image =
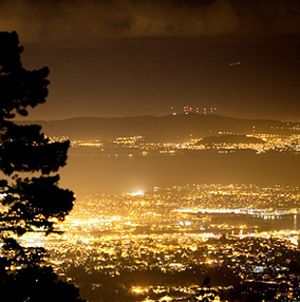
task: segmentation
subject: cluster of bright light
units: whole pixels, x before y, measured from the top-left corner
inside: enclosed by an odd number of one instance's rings
[[[141,190],[137,190],[139,191],[134,191],[128,194],[131,196],[134,197],[139,197],[144,196],[145,192]]]
[[[199,137],[191,136],[189,140],[173,143],[175,142],[152,142],[146,141],[144,136],[138,135],[122,137],[117,137],[112,140],[112,145],[105,146],[100,140],[75,140],[71,141],[71,146],[76,148],[81,147],[98,148],[106,157],[115,157],[124,156],[124,154],[130,158],[137,156],[147,156],[151,152],[157,152],[160,154],[173,156],[183,151],[193,151],[214,150],[221,154],[234,153],[240,150],[252,150],[259,154],[270,151],[285,152],[300,152],[300,137],[299,133],[287,135],[262,133],[255,133],[255,127],[253,127],[252,132],[245,135],[250,138],[256,138],[261,140],[261,142],[228,142],[207,144],[202,142],[203,137]],[[240,133],[236,133],[225,131],[220,131],[213,135],[241,135]],[[69,138],[68,137],[61,136],[57,137],[51,137],[49,141],[63,141]],[[125,148],[127,152],[119,152],[118,148]],[[294,131],[299,131],[296,129],[291,129]],[[283,128],[288,130],[290,128]]]
[[[130,272],[157,269],[166,274],[178,273],[188,270],[194,265],[212,269],[219,268],[224,265],[244,279],[250,282],[259,278],[273,278],[265,267],[275,265],[279,275],[284,276],[286,284],[291,281],[286,269],[286,264],[297,251],[299,232],[291,223],[291,230],[265,231],[251,225],[219,222],[215,222],[210,218],[216,215],[228,214],[237,215],[247,213],[251,215],[273,213],[281,215],[289,215],[293,218],[300,203],[300,189],[296,187],[286,187],[282,186],[262,187],[251,185],[194,185],[165,187],[161,188],[157,187],[146,193],[142,190],[121,194],[102,194],[79,196],[74,211],[62,225],[66,233],[61,237],[49,236],[45,239],[36,237],[23,236],[24,243],[28,246],[40,246],[42,241],[43,245],[52,252],[51,262],[60,271],[69,266],[82,267],[88,272],[100,271],[114,277],[119,276],[124,270]],[[151,294],[156,292],[173,300],[168,287],[158,288],[136,284],[129,289],[129,294],[141,296],[141,300],[150,301]],[[171,288],[186,297],[192,292],[190,288]],[[274,260],[279,251],[292,256],[284,257],[278,265]],[[283,282],[281,277],[278,282]],[[216,295],[215,301],[219,301]]]

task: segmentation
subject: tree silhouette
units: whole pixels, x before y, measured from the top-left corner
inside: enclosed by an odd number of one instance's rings
[[[63,221],[65,217],[71,211],[75,197],[72,191],[60,188],[58,184],[59,178],[58,169],[66,164],[69,141],[61,142],[52,142],[43,134],[39,125],[26,125],[14,122],[14,118],[18,116],[27,116],[29,107],[33,108],[44,102],[48,92],[47,87],[49,83],[47,79],[49,71],[47,67],[30,71],[25,69],[22,65],[20,56],[23,50],[19,43],[17,32],[0,32],[0,173],[0,238],[1,242],[0,265],[0,294],[5,296],[4,288],[11,289],[15,286],[22,289],[15,294],[15,299],[7,299],[0,296],[0,301],[49,301],[47,297],[41,298],[41,289],[56,289],[61,295],[70,294],[63,301],[82,301],[78,296],[78,290],[73,286],[58,279],[52,269],[43,265],[44,248],[23,247],[19,239],[27,232],[40,232],[46,235],[57,232],[56,226],[57,222]],[[54,297],[52,301],[61,301]],[[27,284],[24,288],[20,284]]]

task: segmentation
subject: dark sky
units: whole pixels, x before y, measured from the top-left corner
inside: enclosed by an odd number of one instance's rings
[[[25,50],[23,57],[25,65],[31,68],[49,65],[51,72],[50,94],[47,103],[32,111],[30,115],[30,119],[53,119],[74,116],[110,116],[152,114],[156,115],[169,114],[171,105],[180,110],[185,104],[196,106],[217,106],[219,113],[233,116],[278,118],[286,120],[300,120],[300,1],[296,0],[242,0],[238,1],[190,0],[123,0],[81,1],[77,0],[45,1],[27,1],[0,1],[0,30],[17,30]],[[232,61],[241,63],[232,65]]]

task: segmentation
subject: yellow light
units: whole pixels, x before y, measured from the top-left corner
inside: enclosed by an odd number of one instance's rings
[[[139,295],[147,293],[150,290],[146,287],[138,286],[134,286],[132,287],[131,288],[131,292],[134,294]]]
[[[214,261],[213,260],[208,258],[209,259],[206,259],[205,263],[208,265],[212,265]]]

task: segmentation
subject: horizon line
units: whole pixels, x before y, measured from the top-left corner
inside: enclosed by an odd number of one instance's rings
[[[112,119],[135,118],[150,117],[155,118],[174,117],[181,116],[199,116],[203,117],[212,116],[222,117],[235,119],[246,120],[264,120],[281,122],[290,123],[300,123],[300,119],[291,121],[291,120],[282,119],[277,118],[265,117],[260,117],[256,118],[252,117],[240,117],[229,115],[211,113],[205,114],[201,114],[193,112],[187,114],[183,112],[181,112],[174,115],[173,113],[160,115],[148,114],[132,115],[110,116],[92,116],[86,115],[78,116],[74,116],[52,119],[28,119],[28,117],[23,117],[20,119],[16,119],[17,122],[48,122],[63,121],[75,119]]]

